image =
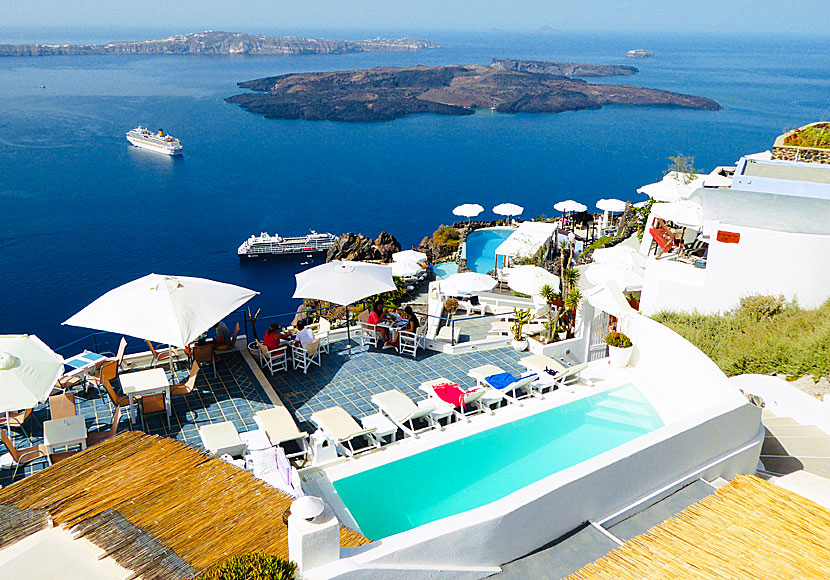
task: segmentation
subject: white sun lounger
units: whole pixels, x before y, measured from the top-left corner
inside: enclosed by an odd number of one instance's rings
[[[432,414],[435,409],[434,405],[419,407],[407,396],[396,389],[372,395],[371,402],[407,435],[417,437],[419,433],[432,429],[434,425]],[[423,419],[426,423],[426,427],[415,429],[414,420]]]
[[[296,441],[301,451],[286,456],[290,458],[304,456],[308,454],[307,434],[299,429],[289,411],[284,407],[275,407],[265,410],[256,412],[254,416],[255,421],[266,433],[272,445],[284,447],[284,444],[291,441]]]
[[[463,408],[453,407],[453,414],[459,419],[469,421],[469,416],[478,412],[484,412],[485,406],[481,400],[488,391],[482,388],[464,392]],[[423,391],[432,399],[436,401],[436,407],[440,405],[449,405],[435,393],[434,388],[440,385],[454,382],[444,378],[439,378],[434,380],[421,383],[420,388]]]
[[[521,378],[504,389],[497,389],[488,383],[487,377],[506,372],[496,365],[488,364],[471,369],[467,375],[476,380],[477,384],[492,391],[483,397],[484,403],[488,405],[499,402],[502,398],[512,403],[522,405],[520,399],[532,395],[532,389],[531,385],[538,377],[535,373],[531,375]],[[517,391],[526,391],[525,397],[518,396]]]
[[[316,425],[341,448],[348,457],[353,457],[356,453],[352,444],[352,440],[363,435],[369,443],[367,447],[357,452],[361,452],[379,447],[379,442],[370,436],[377,428],[365,429],[347,412],[342,408],[337,406],[317,411],[311,415],[311,422]]]
[[[582,370],[587,367],[587,363],[581,363],[570,367],[566,367],[556,360],[544,355],[532,355],[518,361],[530,371],[535,372],[539,375],[540,380],[534,384],[534,390],[541,394],[546,390],[562,387],[571,392],[574,391],[567,386],[577,381]],[[555,370],[557,374],[554,377],[545,371],[549,369]],[[546,379],[550,376],[550,380]]]

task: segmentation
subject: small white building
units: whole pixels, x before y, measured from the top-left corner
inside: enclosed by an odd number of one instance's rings
[[[783,295],[805,307],[816,307],[830,296],[830,165],[748,157],[739,159],[730,187],[697,187],[687,199],[675,203],[655,204],[649,217],[640,249],[642,253],[649,255],[640,303],[640,312],[649,315],[662,310],[716,312],[736,307],[741,297],[752,294]],[[665,227],[666,222],[672,222],[677,228]],[[676,246],[682,239],[683,250]]]

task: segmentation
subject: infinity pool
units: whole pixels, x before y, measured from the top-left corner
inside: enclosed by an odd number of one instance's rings
[[[487,274],[495,269],[495,249],[517,229],[513,228],[486,228],[484,229],[476,230],[469,234],[465,241],[465,251],[464,255],[467,262],[467,268],[478,273]]]
[[[366,537],[376,540],[449,516],[488,504],[541,479],[589,459],[663,426],[663,422],[655,410],[633,385],[625,385],[428,450],[333,482],[335,489]]]
[[[433,267],[435,274],[438,279],[443,279],[449,277],[449,276],[458,272],[458,264],[454,262],[445,262],[443,263],[435,264]]]

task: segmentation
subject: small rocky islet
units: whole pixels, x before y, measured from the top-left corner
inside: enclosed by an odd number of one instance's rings
[[[238,86],[254,91],[229,97],[227,101],[268,118],[368,122],[386,121],[417,113],[433,113],[449,115],[471,115],[478,108],[490,108],[502,113],[555,113],[600,108],[605,105],[668,106],[717,111],[722,108],[716,101],[703,97],[629,85],[589,83],[577,76],[593,77],[637,74],[637,68],[629,66],[500,59],[494,59],[490,65],[469,65],[388,67],[332,72],[294,73],[242,82]]]

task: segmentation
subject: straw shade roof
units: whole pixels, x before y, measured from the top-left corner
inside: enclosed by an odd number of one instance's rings
[[[830,511],[795,493],[751,475],[742,475],[704,499],[569,576],[566,580],[661,580],[693,578],[697,580],[751,580],[781,578],[822,579],[830,578]]]
[[[282,522],[282,516],[294,499],[257,479],[249,473],[176,440],[130,431],[88,449],[0,490],[0,515],[22,521],[44,513],[56,524],[92,541],[117,562],[145,580],[177,580],[194,577],[232,556],[258,552],[288,559],[287,528]],[[370,542],[357,532],[341,527],[341,546],[356,547]],[[18,535],[14,525],[0,526],[0,546],[7,542],[7,535]]]

